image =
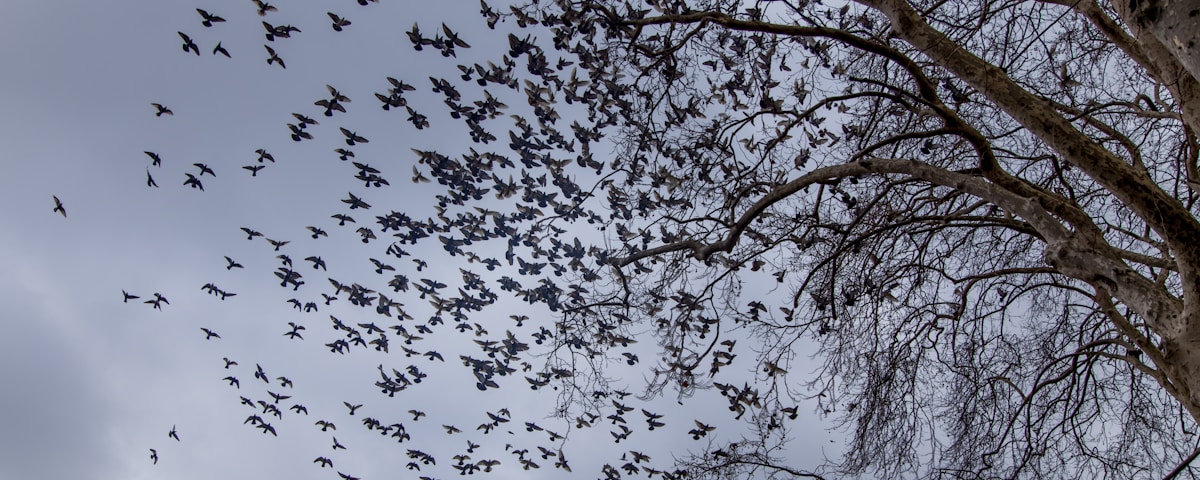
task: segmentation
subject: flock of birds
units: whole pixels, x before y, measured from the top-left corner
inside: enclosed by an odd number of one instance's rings
[[[464,122],[475,145],[499,141],[488,129],[489,121],[504,117],[508,106],[484,88],[495,87],[524,94],[533,116],[511,115],[508,149],[520,158],[472,149],[458,158],[416,149],[417,164],[412,167],[412,182],[441,184],[447,191],[435,198],[437,216],[422,220],[394,210],[384,214],[353,191],[341,200],[344,209],[333,214],[334,226],[306,226],[313,240],[328,237],[334,228],[352,228],[362,244],[387,243],[380,256],[369,259],[377,278],[361,283],[334,279],[321,255],[295,254],[286,240],[271,238],[249,226],[240,228],[250,241],[260,238],[269,245],[278,286],[298,295],[287,302],[302,313],[315,313],[340,301],[377,315],[376,319],[351,323],[329,314],[332,335],[324,345],[332,355],[364,351],[403,356],[405,365],[393,369],[380,364],[375,387],[388,398],[419,387],[428,376],[426,365],[447,361],[427,340],[453,331],[472,336],[479,353],[458,356],[479,391],[500,388],[503,378],[525,377],[524,387],[534,390],[572,382],[575,371],[531,364],[530,345],[565,345],[600,357],[638,342],[612,328],[595,335],[538,326],[526,329],[527,315],[512,315],[510,328],[474,321],[470,316],[501,299],[494,287],[530,304],[543,304],[556,311],[586,299],[586,289],[555,282],[573,276],[589,281],[599,279],[605,253],[574,240],[559,239],[566,232],[543,220],[549,215],[603,226],[607,218],[579,206],[589,194],[566,173],[571,164],[600,173],[605,165],[591,157],[589,145],[599,140],[602,127],[614,124],[620,104],[587,96],[587,81],[577,77],[570,61],[551,62],[530,36],[509,35],[509,52],[497,63],[458,65],[463,83],[430,76],[430,89],[449,109],[451,118]],[[446,435],[466,435],[466,450],[451,455],[406,447],[410,471],[447,464],[460,474],[486,473],[510,463],[526,470],[549,466],[571,472],[562,434],[531,421],[515,419],[506,407],[484,413],[472,437],[451,422],[440,425]],[[236,391],[247,415],[243,423],[270,436],[279,436],[284,419],[308,417],[309,409],[289,392],[294,383],[286,376],[268,374],[263,364],[242,372],[237,361],[224,357],[225,383]],[[413,425],[427,415],[413,408],[406,418],[383,418],[390,409],[346,401],[344,413],[312,420],[311,427],[330,434],[331,453],[315,456],[314,466],[333,469],[345,480],[357,479],[337,468],[337,451],[349,448],[332,434],[348,420],[399,443],[413,441]],[[619,444],[640,429],[652,431],[666,427],[666,414],[629,406],[628,391],[596,390],[589,394],[595,407],[566,420],[564,428],[608,427],[611,439]],[[292,142],[311,140],[318,121],[330,121],[347,112],[351,96],[328,84],[328,95],[315,100],[313,113],[294,113],[286,126]],[[420,89],[415,84],[388,76],[386,91],[373,93],[383,110],[403,110],[416,130],[430,127],[430,118],[414,110],[407,97]],[[500,278],[491,280],[467,268],[451,273],[409,254],[404,248],[436,237],[448,256],[460,256]],[[545,435],[545,442],[530,446],[504,445],[511,458],[474,458],[481,436],[514,428]],[[357,159],[351,148],[371,141],[362,133],[338,126],[346,147],[335,150],[340,161],[349,161],[365,189],[391,186],[381,170]],[[444,23],[434,37],[426,37],[415,23],[407,34],[415,51],[431,50],[450,60],[471,45]],[[602,474],[609,479],[641,473],[666,479],[682,477],[683,471],[653,467],[647,454],[630,450],[619,461],[604,465]],[[595,122],[589,127],[575,121],[564,130],[555,107],[558,97],[588,103]],[[252,0],[270,43],[302,33],[300,27],[268,23],[278,8],[261,0]],[[717,383],[734,412],[760,406],[757,389]],[[201,192],[218,174],[212,166],[195,162],[181,184]],[[434,314],[417,319],[397,299],[404,294],[429,302]],[[503,14],[483,3],[482,12],[492,28],[503,17],[514,17],[523,25],[534,22],[518,10]],[[171,304],[162,293],[154,292],[146,298],[122,290],[123,301],[140,300],[158,311]],[[257,177],[275,156],[261,147],[250,164],[241,167]],[[282,335],[294,341],[311,341],[313,330],[292,320]],[[146,185],[159,188],[151,169],[162,167],[165,155],[147,150]],[[482,255],[470,248],[491,240],[507,247],[502,258]],[[716,427],[696,419],[687,433],[694,441],[707,437]],[[226,21],[222,16],[197,8],[202,26],[210,29]],[[490,198],[509,203],[513,211],[464,206]],[[238,295],[208,282],[201,290],[223,301]],[[180,31],[183,52],[201,55],[196,38]],[[339,32],[353,24],[345,16],[328,12],[332,29]],[[286,68],[284,61],[269,42],[266,63]],[[151,103],[155,117],[176,115],[165,103]],[[626,349],[617,356],[630,366],[639,363],[637,352]],[[611,218],[630,218],[628,207],[614,202]],[[732,360],[734,341],[725,341],[718,358]],[[238,377],[248,371],[259,386],[257,394]],[[225,255],[225,270],[246,269],[239,261]],[[209,327],[200,327],[205,340],[218,341],[222,337]],[[550,151],[575,152],[573,160],[554,160]],[[517,81],[522,58],[525,71],[539,81]],[[210,53],[230,57],[230,51],[219,41]],[[438,275],[460,276],[460,284],[449,286]],[[54,211],[66,217],[66,209],[56,195]],[[500,275],[505,264],[516,268],[516,275]],[[150,448],[150,460],[158,464],[159,449]],[[181,441],[174,425],[167,437]],[[471,101],[469,88],[482,91]],[[356,0],[363,7],[379,0]],[[624,240],[638,237],[618,230]]]

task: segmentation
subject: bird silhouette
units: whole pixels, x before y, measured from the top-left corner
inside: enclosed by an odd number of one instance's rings
[[[213,56],[219,54],[226,56],[227,58],[231,58],[231,56],[227,49],[223,47],[221,42],[218,43],[212,51]]]
[[[158,455],[156,449],[152,448],[148,450],[150,450],[150,457],[152,460],[153,464],[157,464],[158,459]]]
[[[63,205],[59,198],[55,195],[52,195],[53,199],[55,205],[52,212],[56,212],[61,214],[65,218],[68,216]]]
[[[189,173],[185,173],[187,178],[183,184],[190,186],[194,189],[198,189],[204,191],[202,183],[197,177]]]
[[[193,165],[197,167],[200,171],[199,176],[202,176],[206,173],[210,175],[215,177],[215,172],[209,167],[203,163],[194,163]]]
[[[150,151],[144,151],[144,153],[152,159],[152,166],[161,167],[161,157],[157,153]]]
[[[274,12],[278,11],[277,8],[268,3],[266,3],[260,0],[252,0],[256,6],[258,10],[257,11],[259,16],[265,16],[269,12]]]
[[[241,230],[245,232],[248,236],[248,240],[253,240],[254,237],[259,236],[263,236],[263,234],[259,232],[246,227],[241,227]]]
[[[148,187],[158,188],[158,186],[147,168],[146,171],[146,176],[147,178],[146,183]]]
[[[168,433],[168,437],[180,441],[175,425],[173,425],[171,429]]]
[[[246,166],[242,166],[243,169],[250,171],[253,177],[257,177],[257,172],[265,167],[265,165],[248,165]]]
[[[272,154],[271,154],[264,149],[257,149],[255,152],[259,155],[257,159],[258,163],[265,163],[264,160],[268,160],[275,164],[275,160]]]
[[[350,415],[354,415],[357,410],[363,406],[362,404],[351,404],[348,402],[343,402],[345,406],[349,409],[349,413]]]
[[[332,467],[332,460],[326,457],[317,457],[312,463],[320,463],[322,467]]]
[[[332,26],[333,30],[339,32],[343,31],[344,27],[351,25],[350,21],[332,12],[327,12],[327,14],[330,18],[332,22]]]
[[[157,103],[150,103],[156,109],[155,116],[160,117],[163,115],[173,115],[173,111],[167,107],[161,104]],[[152,155],[152,159],[157,156]],[[151,154],[148,151],[147,154]],[[154,164],[157,165],[157,163]]]
[[[286,65],[282,58],[279,57],[274,49],[267,45],[264,46],[268,53],[268,57],[266,61],[268,65],[275,63],[277,63],[281,68],[286,69]]]
[[[225,19],[219,16],[211,14],[205,10],[197,8],[196,11],[201,15],[202,19],[202,25],[206,27],[212,27],[214,23],[218,23],[227,21]]]
[[[123,290],[122,289],[123,299],[123,303],[128,303],[128,301],[132,299],[136,299],[140,298],[139,296],[131,294]]]
[[[340,444],[336,438],[337,437],[332,437],[333,442],[332,447],[333,450],[342,449],[346,449],[345,445]]]
[[[368,139],[364,137],[358,135],[354,132],[352,132],[347,129],[343,127],[339,127],[341,131],[346,138],[345,142],[349,146],[353,146],[357,143],[369,143]]]
[[[182,50],[186,52],[193,51],[197,56],[201,55],[198,47],[193,41],[190,37],[182,32],[177,32],[183,42],[182,45]]]
[[[201,326],[201,330],[205,333],[206,337],[205,338],[206,340],[214,338],[222,338],[217,333],[207,328]]]

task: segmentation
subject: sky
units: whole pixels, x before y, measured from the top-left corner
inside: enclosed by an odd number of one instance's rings
[[[422,342],[421,350],[438,349],[447,359],[443,364],[393,351],[334,355],[323,344],[337,338],[328,315],[355,322],[380,321],[341,300],[309,314],[292,308],[286,300],[314,301],[332,290],[325,278],[375,278],[386,289],[366,258],[381,258],[386,242],[364,247],[352,228],[338,228],[329,215],[343,211],[367,220],[391,208],[420,218],[432,214],[433,185],[410,183],[415,149],[455,151],[469,142],[428,88],[430,74],[454,79],[456,68],[434,52],[415,52],[405,34],[415,20],[430,37],[447,17],[472,48],[458,50],[460,64],[491,58],[505,46],[504,32],[489,32],[477,16],[478,3],[381,1],[364,7],[351,0],[278,2],[279,11],[260,18],[250,0],[1,2],[0,91],[7,92],[0,113],[0,206],[6,228],[0,229],[0,300],[5,306],[4,332],[0,336],[0,410],[5,427],[0,435],[0,478],[144,479],[159,478],[338,478],[336,471],[366,479],[407,475],[456,476],[451,457],[478,443],[473,459],[499,459],[495,478],[565,478],[532,451],[542,469],[524,472],[505,446],[562,449],[579,478],[596,478],[599,466],[634,448],[662,461],[706,446],[684,434],[694,419],[710,418],[731,439],[740,434],[719,395],[698,395],[679,406],[673,397],[628,403],[664,413],[669,427],[648,434],[638,411],[628,414],[634,436],[615,445],[602,419],[595,428],[572,430],[566,441],[550,441],[544,432],[526,432],[522,422],[533,421],[565,435],[567,426],[550,420],[556,393],[530,390],[520,376],[506,380],[501,388],[478,392],[457,354],[480,355],[472,334],[443,329]],[[794,465],[814,466],[836,453],[841,436],[813,414],[811,405],[795,425]],[[418,132],[399,112],[383,112],[371,93],[385,91],[389,75],[417,85],[412,102],[434,125]],[[409,250],[431,267],[418,273],[410,260],[387,260],[412,278],[459,279],[459,268],[482,269],[445,256],[436,244]],[[332,150],[344,146],[341,126],[372,140],[354,147],[356,159],[379,168],[392,186],[366,189]],[[532,317],[530,325],[553,323],[552,312],[508,300],[477,315],[493,338],[518,329],[508,316],[515,310]],[[380,366],[402,370],[412,364],[430,375],[426,381],[389,399],[373,387]],[[239,397],[270,400],[268,392],[293,396],[278,405],[304,404],[308,415],[288,411],[277,420],[240,404]],[[266,63],[262,21],[298,26],[303,32],[269,43],[286,62],[286,70]],[[399,444],[361,426],[365,416],[404,423],[413,440]],[[280,288],[272,273],[287,253],[309,282],[299,290]],[[351,97],[346,113],[327,119],[312,102],[328,96],[327,84]],[[312,141],[292,142],[286,127],[295,111],[317,119]],[[409,447],[434,454],[439,464],[416,473],[404,470]],[[613,371],[630,392],[641,392],[646,364]],[[474,428],[503,407],[514,420],[486,436]],[[202,175],[204,192],[182,185],[195,162],[211,166],[216,176]],[[259,413],[279,430],[276,438],[242,423],[250,413]],[[253,164],[261,147],[276,158],[254,177],[240,167]],[[376,206],[367,214],[344,210],[347,191]],[[290,243],[276,253],[262,238],[247,240],[241,226]],[[428,305],[411,292],[399,300],[418,317]],[[228,19],[207,29],[194,9],[201,8]],[[342,33],[332,31],[326,10],[353,21]],[[322,255],[331,273],[313,271],[302,257]],[[198,43],[202,56],[182,52],[179,31]],[[209,282],[236,295],[223,301],[199,288]],[[288,321],[306,326],[304,341],[287,339]],[[160,311],[142,302],[157,292],[169,299]],[[335,422],[337,432],[323,432],[313,424],[318,418]],[[269,386],[253,378],[256,363],[273,379]],[[320,455],[333,459],[335,468],[323,469],[311,462]],[[329,238],[310,239],[308,225],[325,228]],[[67,217],[52,212],[54,195],[63,201]],[[155,101],[172,109],[173,115],[155,116]],[[232,59],[209,53],[219,40]],[[144,150],[158,153],[163,165],[152,166]],[[641,347],[651,359],[655,345],[648,337]],[[344,401],[365,405],[352,417]],[[448,435],[441,425],[457,425],[464,433]],[[425,411],[428,416],[413,422],[409,409]],[[225,255],[245,266],[227,270]],[[239,379],[240,389],[221,380],[231,375]],[[206,341],[202,326],[221,335]],[[279,375],[293,380],[294,387],[280,386]],[[348,449],[331,450],[333,436]],[[142,297],[124,303],[122,291]],[[149,173],[160,188],[145,185]],[[239,363],[226,370],[223,357]],[[167,438],[173,426],[181,440]]]

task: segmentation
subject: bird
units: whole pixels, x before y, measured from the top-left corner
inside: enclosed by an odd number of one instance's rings
[[[307,228],[312,234],[312,239],[317,239],[321,236],[328,236],[327,232],[320,228],[313,226],[308,226]]]
[[[206,172],[210,175],[215,177],[215,172],[209,167],[203,163],[194,163],[193,165],[199,168],[200,172],[198,175],[203,176]]]
[[[240,384],[239,380],[235,377],[231,376],[228,376],[221,379],[229,382],[230,386],[234,386],[240,389]]]
[[[353,146],[357,143],[370,143],[365,137],[359,136],[356,132],[352,132],[347,129],[343,127],[339,127],[341,131],[346,138],[345,142],[349,146]]]
[[[368,209],[372,206],[365,202],[360,198],[356,196],[352,193],[349,193],[349,198],[340,200],[343,202],[350,205],[351,210],[359,208]]]
[[[325,261],[321,257],[317,256],[310,256],[306,258],[305,257],[305,261],[309,261],[313,263],[313,269],[320,269],[327,270]]]
[[[312,463],[320,463],[322,467],[332,467],[332,460],[326,457],[317,457]]]
[[[306,132],[303,127],[290,123],[287,124],[287,125],[291,132],[291,136],[292,140],[298,142],[304,139],[312,139],[313,137],[310,133]]]
[[[258,16],[265,16],[269,12],[274,12],[278,11],[277,8],[268,3],[266,3],[260,0],[252,0],[258,9]]]
[[[323,420],[318,420],[314,425],[320,426],[323,432],[329,429],[337,430],[335,426],[332,422],[330,422]]]
[[[211,14],[203,9],[197,8],[196,10],[202,17],[202,24],[206,27],[212,27],[213,23],[225,22],[226,20],[219,16]]]
[[[195,176],[189,173],[185,173],[187,178],[183,184],[191,186],[193,189],[197,189],[204,191],[203,185],[199,179]]]
[[[259,232],[246,227],[241,227],[241,230],[248,234],[248,240],[252,240],[255,236],[263,236],[263,234]]]
[[[349,413],[350,415],[354,415],[357,409],[361,408],[363,405],[361,404],[353,405],[348,402],[343,401],[344,405],[349,409]]]
[[[266,61],[268,65],[275,63],[277,63],[281,68],[286,69],[286,66],[284,62],[270,46],[264,44],[264,46],[267,51],[269,56]]]
[[[330,217],[339,220],[339,226],[344,226],[346,222],[356,223],[356,221],[351,217],[347,215],[343,214],[335,214]]]
[[[169,305],[169,301],[163,296],[160,293],[156,292],[154,294],[154,299],[146,301],[142,303],[148,304],[152,304],[153,308],[161,310],[161,304],[165,303]]]
[[[251,172],[252,176],[256,176],[258,171],[266,167],[263,165],[249,165],[241,167]]]
[[[152,166],[161,167],[161,157],[157,153],[150,151],[144,151],[144,153],[152,159]],[[159,105],[157,104],[151,104],[154,105]]]
[[[279,241],[267,238],[266,239],[267,242],[274,246],[274,251],[279,251],[281,247],[291,242],[289,241]]]
[[[184,52],[192,51],[198,56],[200,55],[199,48],[193,41],[190,37],[182,32],[177,32],[183,41],[182,48]]]
[[[150,103],[156,110],[155,116],[160,117],[163,115],[173,115],[173,111],[169,108],[159,103]],[[156,155],[151,154],[151,152],[145,152],[150,155],[157,160]],[[154,165],[158,165],[157,161]]]
[[[201,326],[201,330],[205,333],[206,337],[206,340],[214,338],[222,338],[217,333],[207,328]]]
[[[68,216],[63,205],[59,198],[55,195],[52,195],[55,206],[51,212],[56,212],[61,214],[65,218]]]
[[[168,433],[168,437],[180,441],[180,439],[177,433],[175,424],[173,425],[171,429]]]
[[[225,369],[229,369],[230,367],[231,366],[238,365],[238,363],[227,358],[228,357],[223,357],[223,361],[225,362]]]
[[[122,289],[123,298],[124,296],[123,303],[128,303],[128,301],[132,299],[136,299],[140,298],[139,296],[131,294],[123,290]]]
[[[341,449],[346,449],[345,445],[340,444],[336,438],[337,437],[332,437],[333,441],[332,449],[334,450]]]
[[[212,51],[213,56],[219,54],[226,56],[227,58],[231,58],[231,56],[227,49],[223,47],[221,42],[218,43]]]
[[[332,27],[334,31],[341,32],[343,29],[343,27],[351,25],[350,21],[332,12],[327,12],[327,14],[330,18],[332,22]]]
[[[151,187],[158,188],[158,186],[147,168],[146,171],[147,178],[146,182],[148,187]]]
[[[265,163],[264,160],[268,160],[275,164],[275,158],[268,152],[264,149],[257,149],[255,152],[259,155],[257,161],[260,163]]]
[[[152,460],[153,464],[157,464],[158,459],[158,455],[156,449],[152,448],[148,450],[150,450],[150,457]]]

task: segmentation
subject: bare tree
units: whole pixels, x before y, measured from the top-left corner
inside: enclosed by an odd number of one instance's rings
[[[808,1],[732,2],[557,2],[539,10],[560,50],[575,53],[589,83],[563,95],[592,100],[592,112],[612,112],[619,149],[605,186],[615,247],[601,258],[619,278],[604,294],[569,307],[561,328],[612,345],[612,334],[651,325],[665,354],[650,391],[675,388],[682,397],[713,387],[730,401],[730,409],[762,426],[763,437],[691,459],[692,473],[726,478],[747,473],[798,475],[774,450],[785,441],[775,431],[803,397],[816,395],[825,411],[853,430],[851,448],[830,472],[898,477],[1138,477],[1192,473],[1200,406],[1196,329],[1200,318],[1200,228],[1193,211],[1200,184],[1195,133],[1200,121],[1194,39],[1200,37],[1194,8],[1175,2],[922,2],[868,0],[828,6]],[[712,379],[735,361],[721,348],[722,334],[747,326],[758,341],[758,377],[740,386]],[[801,380],[787,370],[806,337],[820,342],[823,369]]]

